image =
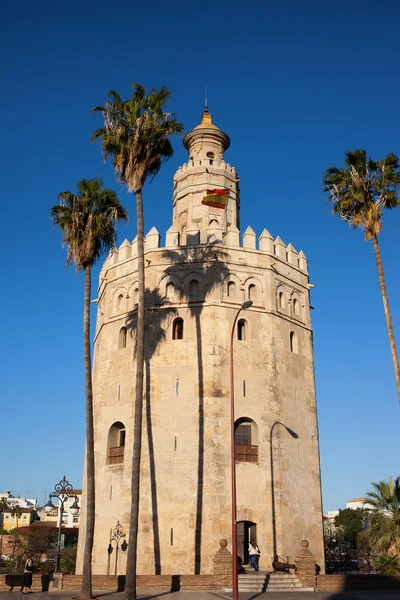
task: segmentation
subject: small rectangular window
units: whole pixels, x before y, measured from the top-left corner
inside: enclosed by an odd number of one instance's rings
[[[125,446],[126,429],[122,429],[120,432],[120,442],[119,446]]]

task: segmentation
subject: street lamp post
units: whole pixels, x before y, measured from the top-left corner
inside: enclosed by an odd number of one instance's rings
[[[49,493],[49,499],[44,508],[47,514],[53,511],[56,507],[52,502],[52,498],[58,498],[59,502],[59,509],[60,513],[58,527],[57,553],[56,566],[56,572],[59,572],[60,555],[61,535],[62,519],[64,511],[64,503],[69,498],[74,497],[75,499],[69,510],[72,515],[75,515],[79,513],[80,508],[77,501],[77,497],[75,493],[73,493],[73,487],[64,475],[62,480],[54,486],[54,492]]]
[[[237,517],[236,494],[236,472],[235,449],[235,422],[234,399],[234,362],[233,351],[235,330],[239,315],[242,310],[250,308],[253,304],[252,300],[245,300],[242,304],[235,317],[232,327],[230,342],[230,389],[231,411],[231,470],[232,504],[232,582],[233,600],[238,600],[238,575],[237,552],[237,530],[236,525]]]

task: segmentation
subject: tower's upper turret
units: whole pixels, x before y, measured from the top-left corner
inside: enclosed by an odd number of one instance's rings
[[[174,179],[173,222],[170,232],[178,234],[181,245],[200,243],[224,239],[229,243],[230,237],[226,237],[229,232],[234,232],[237,238],[239,230],[239,181],[235,168],[224,161],[224,152],[230,147],[230,138],[212,122],[212,115],[206,106],[201,116],[201,123],[185,135],[183,143],[189,154],[189,160],[177,170]],[[228,199],[225,209],[208,205],[202,200],[214,190],[226,190]]]
[[[201,123],[186,135],[183,141],[185,147],[188,151],[190,160],[212,158],[210,159],[222,160],[224,151],[228,149],[230,145],[230,140],[228,136],[212,123],[212,115],[208,110],[208,106],[205,106],[204,110],[201,116]]]

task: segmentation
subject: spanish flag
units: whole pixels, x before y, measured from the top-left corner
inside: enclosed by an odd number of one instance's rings
[[[212,189],[214,190],[207,189],[206,192],[207,196],[203,197],[202,204],[207,205],[212,207],[224,209],[226,207],[229,195],[229,190],[224,188],[220,189]]]

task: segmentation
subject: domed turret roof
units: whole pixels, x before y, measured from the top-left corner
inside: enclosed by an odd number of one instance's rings
[[[212,115],[208,110],[208,106],[205,106],[204,110],[201,116],[201,123],[185,135],[183,142],[184,146],[189,149],[191,145],[195,143],[200,139],[208,139],[217,143],[220,144],[224,152],[230,145],[230,140],[228,136],[212,123]]]
[[[217,126],[212,123],[212,114],[208,112],[208,107],[206,106],[201,116],[201,123],[193,129],[195,130],[202,129],[212,129],[220,131],[220,130]]]

